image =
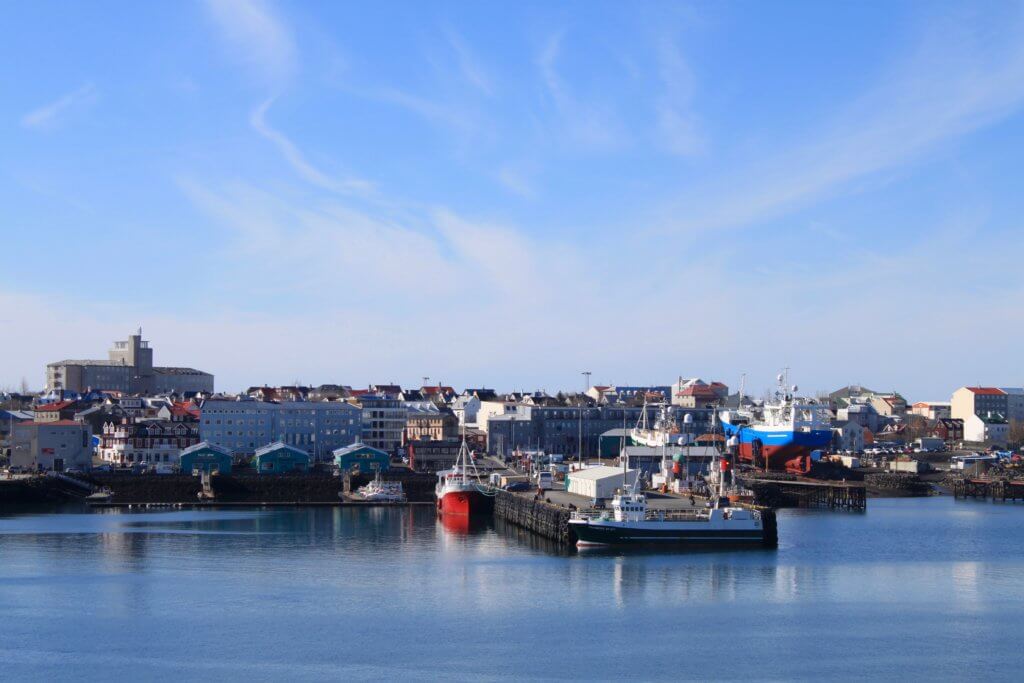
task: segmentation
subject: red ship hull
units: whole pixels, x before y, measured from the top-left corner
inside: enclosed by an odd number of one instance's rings
[[[472,516],[473,515],[490,513],[493,505],[493,499],[474,488],[470,490],[461,490],[451,491],[441,496],[437,502],[437,509],[444,514]]]
[[[810,472],[812,461],[808,448],[795,444],[788,444],[781,446],[768,445],[762,446],[759,455],[750,443],[741,443],[739,447],[739,461],[753,465],[756,469],[765,469],[802,475]]]

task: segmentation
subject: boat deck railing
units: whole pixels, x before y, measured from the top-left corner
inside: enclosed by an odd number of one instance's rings
[[[708,511],[704,510],[654,510],[648,509],[645,514],[644,521],[709,521]],[[610,520],[614,518],[614,511],[610,509],[591,508],[578,510],[574,513],[575,517],[581,519],[591,519],[596,520],[605,518]]]

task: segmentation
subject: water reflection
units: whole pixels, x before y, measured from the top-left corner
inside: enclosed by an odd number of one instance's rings
[[[565,544],[561,544],[523,528],[509,523],[502,519],[494,519],[494,526],[495,532],[509,543],[517,547],[523,548],[553,556],[568,556],[575,553],[575,549]]]

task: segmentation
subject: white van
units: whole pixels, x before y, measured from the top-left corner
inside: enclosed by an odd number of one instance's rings
[[[554,479],[553,474],[549,471],[540,471],[537,476],[537,487],[541,490],[550,490],[554,488]]]

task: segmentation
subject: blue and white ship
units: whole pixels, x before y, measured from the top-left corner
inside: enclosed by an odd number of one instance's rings
[[[772,403],[766,402],[759,416],[748,410],[724,411],[720,414],[722,427],[726,438],[736,437],[737,456],[740,461],[768,471],[785,471],[800,474],[809,472],[812,464],[831,443],[832,436],[828,406],[811,401],[803,401],[795,397],[796,386],[786,387],[786,373],[778,375],[779,388]]]

